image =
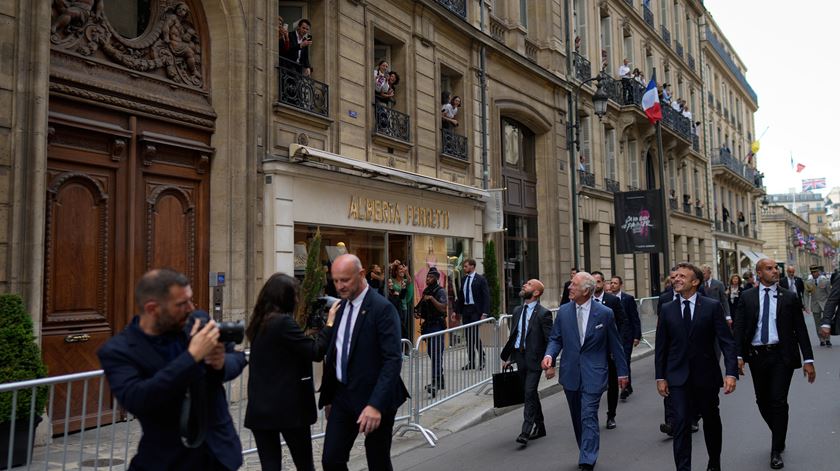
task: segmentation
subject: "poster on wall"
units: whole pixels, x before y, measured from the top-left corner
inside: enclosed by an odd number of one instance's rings
[[[621,254],[644,253],[658,253],[663,251],[665,222],[661,209],[660,190],[654,190],[643,191],[619,192],[614,194],[616,253]]]

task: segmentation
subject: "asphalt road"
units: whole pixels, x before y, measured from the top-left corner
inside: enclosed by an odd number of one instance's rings
[[[401,470],[570,470],[577,470],[578,453],[564,393],[560,392],[542,400],[548,435],[521,448],[514,440],[520,430],[522,417],[521,408],[443,439],[436,448],[424,446],[394,458],[394,468]],[[798,369],[794,374],[789,399],[791,415],[785,455],[785,469],[828,471],[840,470],[840,382],[837,375],[840,364],[840,347],[826,349],[815,346],[814,350],[816,358],[817,381],[809,385]],[[616,430],[605,430],[606,394],[604,394],[599,411],[601,427],[601,448],[596,470],[665,470],[674,469],[671,441],[657,429],[662,419],[662,401],[655,388],[652,356],[633,364],[635,392],[626,403],[619,403]],[[748,373],[740,379],[735,393],[721,397],[721,414],[723,422],[723,439],[722,468],[741,471],[769,469],[770,432],[757,410],[752,382]],[[707,458],[702,431],[693,435],[692,469],[705,469]]]

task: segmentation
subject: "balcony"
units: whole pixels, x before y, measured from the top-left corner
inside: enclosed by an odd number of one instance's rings
[[[465,20],[467,19],[466,0],[435,0],[441,5],[461,18]]]
[[[605,189],[610,192],[615,193],[620,192],[620,184],[618,181],[606,178],[604,180]]]
[[[675,211],[677,211],[679,208],[678,202],[676,198],[669,198],[669,206],[670,210]]]
[[[660,24],[660,33],[663,39],[670,48],[671,45],[671,36],[670,31],[666,28],[664,24]]]
[[[757,95],[747,81],[744,75],[740,70],[731,56],[713,33],[709,27],[706,27],[706,38],[714,50],[727,66],[732,74],[733,74],[744,87],[755,103],[757,103]]]
[[[325,117],[329,117],[329,88],[326,84],[319,82],[293,70],[279,66],[279,101],[284,104],[307,112],[316,114]]]
[[[696,64],[695,59],[692,54],[688,53],[687,56],[687,60],[689,68],[693,71],[697,70],[696,69]]]
[[[620,103],[622,106],[641,105],[641,101],[645,91],[646,86],[633,79],[621,79],[620,84],[622,97]]]
[[[595,177],[594,173],[587,172],[582,170],[578,170],[579,177],[581,186],[592,187],[590,188],[595,188]]]
[[[712,165],[713,167],[718,166],[723,168],[736,175],[745,181],[751,186],[756,186],[757,179],[755,170],[752,168],[747,166],[732,156],[729,150],[722,148],[718,150],[718,155],[713,158]]]
[[[700,217],[698,218],[703,218],[704,216],[702,207],[695,206],[694,212],[695,210],[695,216]]]
[[[641,188],[638,187],[633,185],[628,184],[627,187],[627,191],[641,191]]]
[[[592,70],[590,61],[583,57],[579,53],[575,52],[573,58],[575,73],[575,77],[582,82],[591,78]]]
[[[644,20],[651,28],[655,28],[654,21],[654,15],[652,11],[645,5],[643,3],[643,14]]]
[[[715,220],[715,230],[720,231],[722,230],[722,224],[720,220]]]
[[[683,204],[683,212],[687,214],[692,214],[693,212],[691,203],[685,202]]]
[[[710,107],[714,106],[715,101],[714,96],[711,92],[708,92],[707,95],[707,100]]]
[[[679,112],[675,110],[670,106],[662,106],[662,113],[663,117],[662,121],[664,125],[688,141],[692,141],[692,134],[691,123],[689,119],[685,117]]]
[[[684,59],[684,52],[683,45],[677,40],[675,40],[675,51],[678,56],[682,59]]]
[[[402,141],[406,143],[410,143],[410,117],[406,114],[400,112],[383,105],[377,104],[375,107],[375,133],[379,135]]]
[[[452,129],[441,129],[442,143],[442,154],[449,157],[462,161],[469,162],[468,141],[467,137],[457,134]]]
[[[694,151],[699,153],[700,151],[699,137],[697,134],[693,134],[692,137],[692,148]]]

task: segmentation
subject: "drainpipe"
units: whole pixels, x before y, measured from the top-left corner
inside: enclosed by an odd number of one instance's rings
[[[576,105],[573,94],[571,90],[567,90],[567,150],[569,158],[569,166],[571,197],[572,223],[572,234],[573,256],[572,263],[573,267],[580,269],[579,214],[577,184],[577,169],[574,138],[575,134],[574,130],[578,123],[576,118],[577,114]],[[571,44],[571,35],[570,31],[571,25],[569,12],[571,7],[570,0],[564,0],[565,43],[567,68],[567,80],[573,73],[572,51]]]
[[[488,129],[487,98],[486,59],[486,47],[483,43],[480,47],[479,68],[480,97],[481,105],[481,154],[482,176],[482,185],[483,189],[488,189],[489,185],[488,146]],[[485,29],[485,17],[483,1],[480,7],[480,28],[483,33]]]
[[[707,124],[706,121],[706,108],[705,104],[707,92],[704,74],[704,65],[703,36],[705,28],[705,9],[704,14],[698,18],[697,33],[698,55],[699,68],[701,79],[701,94],[700,101],[702,110],[701,114],[703,121],[703,143],[707,160],[706,168],[707,172],[706,191],[707,211],[709,211],[710,220],[714,217],[716,204],[713,200],[710,188],[713,184],[713,173],[711,168],[712,162],[712,156],[709,139],[709,133],[712,132],[709,128],[711,121]],[[715,221],[713,220],[711,224],[712,240],[712,251],[711,264],[713,271],[720,279],[720,273],[718,263],[718,241],[715,235]]]

